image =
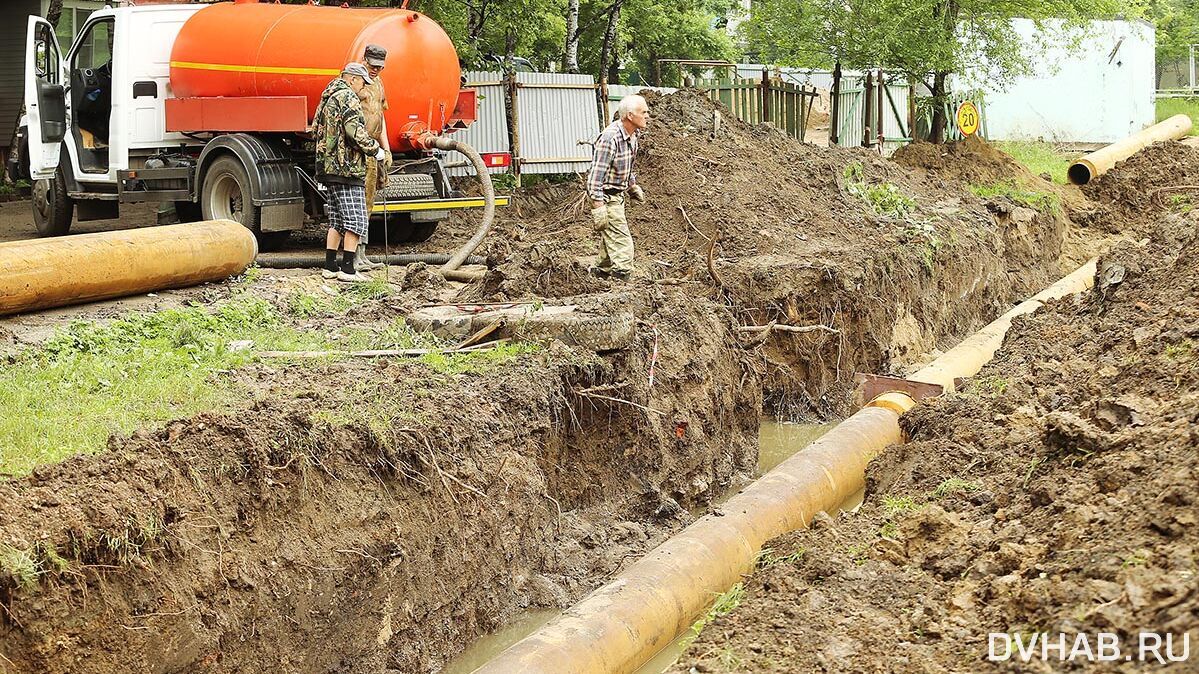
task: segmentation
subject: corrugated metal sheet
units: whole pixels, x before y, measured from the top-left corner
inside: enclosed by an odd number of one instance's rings
[[[911,135],[908,126],[908,107],[909,87],[906,83],[898,84],[887,83],[886,88],[890,98],[885,97],[883,101],[883,111],[884,119],[883,130],[884,136],[883,155],[888,157],[901,147],[911,142]]]
[[[591,160],[591,149],[588,144],[596,138],[600,132],[593,76],[583,74],[541,73],[519,72],[517,76],[517,111],[519,130],[521,170],[525,174],[578,172],[587,170]],[[466,73],[467,85],[475,87],[479,93],[478,119],[469,129],[455,132],[454,136],[484,152],[507,152],[510,146],[505,107],[503,73],[496,71],[470,71]],[[472,167],[455,167],[448,170],[452,176],[474,175]],[[508,169],[489,169],[491,173],[503,173]],[[451,161],[459,161],[456,155]]]
[[[591,163],[591,143],[600,133],[594,80],[590,75],[558,73],[517,73],[517,105],[522,174],[585,172]]]
[[[467,86],[475,88],[478,93],[478,120],[467,129],[454,132],[453,137],[472,146],[482,153],[493,153],[508,152],[510,147],[505,108],[504,91],[502,83],[502,72],[468,71],[464,73]],[[454,176],[474,175],[473,167],[448,168],[449,175]],[[449,153],[444,160],[450,163],[461,162],[462,156],[456,153]],[[504,173],[507,168],[488,169],[491,174]]]

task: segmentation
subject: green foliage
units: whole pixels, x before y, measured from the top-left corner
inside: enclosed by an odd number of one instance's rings
[[[863,168],[860,162],[852,162],[843,169],[843,176],[846,180],[846,186],[849,193],[860,198],[871,207],[876,214],[897,219],[905,216],[915,208],[915,200],[900,191],[898,187],[891,183],[871,184],[865,181],[863,174]]]
[[[1162,87],[1161,78],[1168,63],[1189,57],[1189,46],[1199,43],[1199,0],[1147,0],[1145,8],[1146,17],[1155,24],[1156,59],[1157,73],[1157,89]]]
[[[1067,180],[1067,171],[1072,158],[1053,144],[1040,141],[995,141],[994,145],[1017,161],[1025,166],[1033,175],[1049,174],[1055,183],[1066,184]]]
[[[1042,211],[1048,211],[1055,210],[1059,203],[1055,194],[1023,189],[1016,185],[1015,180],[1002,180],[997,182],[988,184],[969,184],[970,191],[981,198],[1006,197],[1018,204]]]
[[[745,597],[745,592],[743,584],[739,582],[727,591],[717,597],[708,611],[691,625],[689,634],[682,639],[683,650],[687,648],[700,634],[707,625],[717,618],[729,613],[738,607]]]
[[[18,588],[28,588],[36,585],[41,574],[41,570],[36,558],[30,550],[25,550],[6,544],[0,544],[0,578],[7,575]]]
[[[757,557],[757,568],[761,569],[765,569],[773,567],[779,564],[798,564],[806,556],[807,550],[801,547],[793,550],[789,552],[785,552],[776,548],[763,548],[759,553]]]
[[[919,507],[915,500],[909,496],[898,497],[892,496],[884,496],[882,503],[884,512],[889,516],[901,514],[917,509]]]

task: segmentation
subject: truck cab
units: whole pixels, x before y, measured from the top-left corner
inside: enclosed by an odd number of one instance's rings
[[[169,146],[185,151],[202,147],[203,141],[164,130],[164,100],[170,97],[169,65],[171,46],[181,27],[203,5],[155,5],[143,7],[107,8],[92,13],[68,50],[58,44],[52,24],[35,15],[29,18],[26,60],[24,141],[28,144],[28,173],[33,185],[35,223],[40,235],[66,234],[75,208],[81,221],[117,217],[119,206],[119,176],[124,171],[144,167],[148,159]]]

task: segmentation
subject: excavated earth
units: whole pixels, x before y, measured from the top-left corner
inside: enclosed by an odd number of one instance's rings
[[[0,544],[37,562],[35,583],[0,571],[0,672],[436,672],[466,644],[529,608],[567,606],[690,520],[690,513],[752,475],[756,465],[758,423],[763,412],[786,418],[834,417],[851,410],[855,372],[899,372],[958,340],[1066,271],[1081,249],[1064,251],[1069,222],[1054,209],[1027,209],[1003,196],[984,201],[936,168],[913,168],[861,151],[798,144],[773,128],[744,126],[692,91],[650,99],[655,119],[638,158],[639,178],[651,200],[628,208],[637,247],[637,273],[625,284],[587,275],[594,244],[578,184],[541,185],[520,191],[481,250],[494,265],[480,284],[447,284],[426,268],[394,269],[395,294],[301,326],[335,332],[348,324],[377,330],[425,304],[527,302],[576,305],[597,313],[633,312],[637,335],[629,348],[597,354],[548,340],[536,351],[482,370],[447,372],[413,360],[258,361],[231,374],[247,391],[241,404],[110,439],[107,449],[0,482]],[[313,278],[269,273],[263,282],[211,286],[187,299],[216,306],[243,291],[280,303],[280,288]],[[468,238],[475,223],[466,217],[447,223],[434,239],[409,251],[449,250]],[[801,333],[739,329],[772,324],[825,327]],[[895,211],[867,194],[906,195],[908,207]],[[8,329],[12,348],[36,348]],[[953,148],[965,161],[986,146]]]
[[[1199,631],[1199,299],[1199,211],[1184,200],[1156,199],[1150,190],[1199,178],[1199,151],[1174,142],[1148,148],[1083,189],[1091,201],[1089,226],[1135,234],[1100,258],[1094,291],[1050,304],[1035,315],[1017,320],[997,356],[960,393],[927,401],[900,419],[910,443],[888,449],[868,467],[866,500],[859,512],[817,522],[815,528],[778,538],[744,585],[744,598],[735,610],[712,621],[671,672],[763,672],[1194,671]],[[989,661],[990,633],[1051,635],[1050,657]],[[1117,634],[1123,653],[1118,664],[1091,662],[1083,654],[1063,663],[1056,649],[1060,632],[1066,634],[1067,653],[1084,633],[1094,649],[1100,632]],[[1140,663],[1141,632],[1173,637],[1173,647]],[[1168,662],[1168,654],[1181,659],[1189,637],[1189,660]]]

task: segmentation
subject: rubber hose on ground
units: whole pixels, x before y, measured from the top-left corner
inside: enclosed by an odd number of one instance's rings
[[[422,144],[444,150],[460,152],[468,158],[473,166],[483,188],[485,201],[485,205],[481,224],[470,240],[456,251],[442,268],[442,272],[451,272],[459,268],[482,242],[492,226],[495,212],[495,192],[487,168],[478,152],[471,146],[449,138],[437,136],[427,136],[422,139]]]
[[[259,267],[271,269],[298,269],[323,267],[325,258],[314,256],[271,256],[267,257],[260,257],[255,261]],[[394,254],[378,256],[373,259],[391,265],[406,265],[416,263],[424,263],[430,265],[443,265],[452,257],[447,254]],[[464,264],[475,265],[486,265],[486,259],[480,256],[470,256],[465,260]]]

